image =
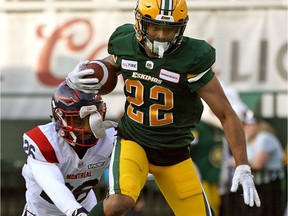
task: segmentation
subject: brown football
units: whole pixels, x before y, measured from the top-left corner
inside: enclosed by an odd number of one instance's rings
[[[83,76],[85,77],[83,78],[98,78],[101,86],[98,92],[100,95],[104,95],[108,94],[114,90],[117,84],[118,77],[116,73],[118,70],[115,66],[110,63],[106,61],[100,60],[90,60],[83,69],[93,69],[95,74]]]

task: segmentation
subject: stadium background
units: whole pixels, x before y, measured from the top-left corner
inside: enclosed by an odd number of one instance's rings
[[[21,168],[25,160],[25,155],[22,149],[22,133],[37,125],[48,122],[50,113],[50,98],[53,90],[65,76],[79,61],[84,59],[101,58],[107,55],[106,50],[108,37],[116,27],[126,22],[134,23],[133,10],[137,0],[0,0],[1,7],[0,22],[1,110],[1,214],[8,216],[20,216],[24,203],[24,182],[21,176]],[[221,80],[237,90],[244,101],[250,109],[270,122],[276,129],[283,147],[287,146],[287,19],[287,1],[279,0],[220,0],[187,0],[189,11],[190,20],[186,29],[185,35],[206,40],[217,49],[217,60],[213,68]],[[146,201],[145,215],[170,215],[171,213],[153,181],[147,181],[143,195]],[[122,84],[121,79],[114,92],[104,97],[108,105],[107,119],[117,119],[122,112],[124,99],[121,92]],[[101,185],[96,190],[100,197],[105,194],[105,186]],[[284,201],[288,198],[284,189],[283,193]]]

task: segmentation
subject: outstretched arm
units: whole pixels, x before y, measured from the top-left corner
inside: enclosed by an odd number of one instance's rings
[[[85,216],[88,212],[76,201],[74,196],[70,190],[66,187],[63,176],[57,165],[52,163],[44,162],[36,160],[30,157],[28,157],[27,161],[30,168],[36,181],[49,197],[57,207],[57,208],[68,216]]]
[[[254,206],[254,201],[257,207],[261,205],[259,197],[254,184],[250,166],[248,164],[246,149],[246,144],[244,132],[240,120],[230,104],[217,78],[214,76],[211,81],[197,91],[198,95],[207,103],[210,108],[220,121],[222,125],[225,135],[234,158],[237,166],[232,180],[232,184],[231,191],[234,192],[237,190],[239,184],[241,184],[243,189],[244,195],[244,201],[246,205]]]
[[[217,78],[214,76],[212,80],[207,84],[198,90],[198,95],[205,101],[216,116],[220,120],[228,142],[233,155],[235,159],[236,165],[248,164],[246,152],[246,144],[245,137],[241,122],[229,102]]]

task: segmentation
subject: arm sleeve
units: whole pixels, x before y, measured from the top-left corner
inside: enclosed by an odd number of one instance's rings
[[[33,157],[28,157],[27,161],[30,168],[36,181],[49,197],[54,203],[58,209],[67,215],[71,215],[74,210],[82,207],[75,199],[72,193],[65,185],[64,179],[62,174],[60,170],[56,164],[38,161],[32,158]]]

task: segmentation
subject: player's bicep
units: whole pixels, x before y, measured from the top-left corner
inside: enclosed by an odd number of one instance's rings
[[[58,166],[55,164],[47,162],[40,161],[32,158],[33,157],[28,157],[27,162],[28,165],[36,181],[42,188],[49,187],[50,187],[49,181],[51,180],[52,181],[56,181],[64,184],[64,179]],[[49,180],[48,182],[47,180],[48,178]],[[53,187],[53,185],[50,186]]]
[[[217,78],[214,76],[207,84],[197,90],[197,94],[205,101],[213,112],[219,119],[220,121],[224,119],[229,111],[233,111],[231,106],[219,82]]]

